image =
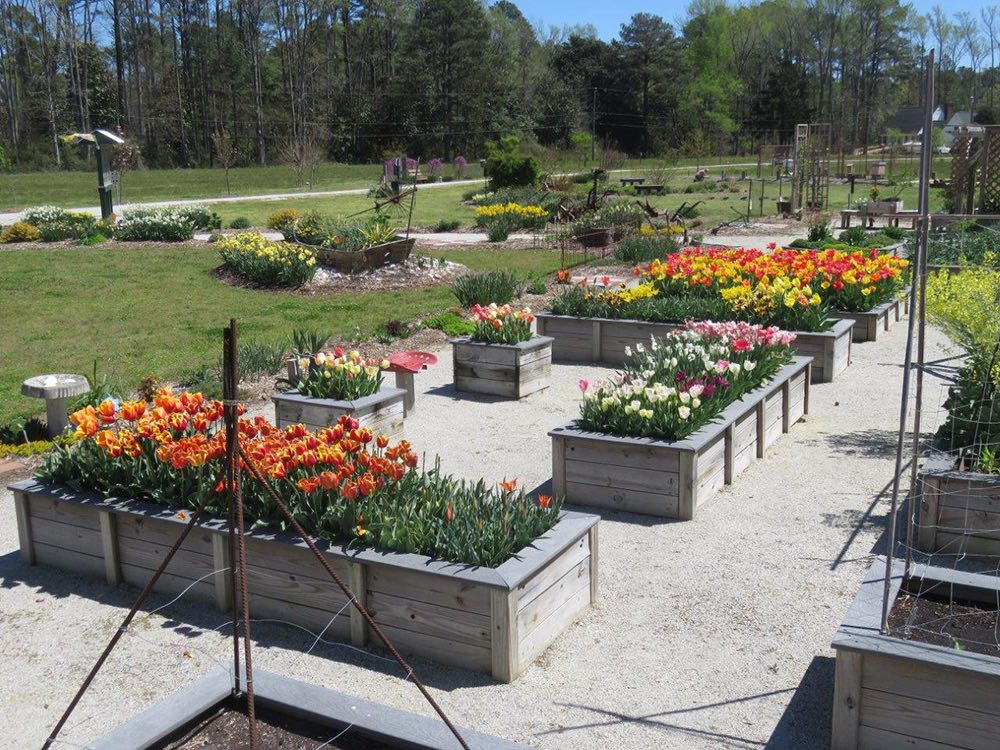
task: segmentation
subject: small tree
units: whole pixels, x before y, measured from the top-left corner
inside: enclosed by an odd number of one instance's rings
[[[295,137],[281,152],[283,161],[293,166],[295,173],[296,186],[301,187],[305,181],[305,178],[308,174],[310,184],[314,183],[317,170],[323,159],[323,152],[320,145],[321,137],[315,132]]]
[[[124,142],[113,147],[113,154],[111,160],[111,166],[118,176],[118,202],[122,201],[122,187],[125,174],[129,171],[143,168],[142,156],[138,141],[127,137]]]
[[[507,187],[527,186],[536,183],[539,177],[540,165],[538,158],[520,152],[520,141],[517,136],[510,135],[502,137],[499,144],[487,143],[489,154],[485,164],[485,174],[490,180],[491,189],[495,190]]]
[[[231,195],[230,177],[229,172],[230,168],[235,165],[239,157],[239,152],[229,132],[225,128],[217,127],[212,136],[212,141],[218,160],[223,165],[227,195]]]

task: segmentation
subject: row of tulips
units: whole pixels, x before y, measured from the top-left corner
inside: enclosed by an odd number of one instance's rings
[[[455,562],[495,567],[551,528],[558,519],[560,502],[542,496],[537,502],[509,481],[493,488],[444,475],[437,465],[425,468],[407,441],[395,443],[360,426],[352,417],[342,417],[337,424],[314,433],[299,425],[280,430],[261,417],[239,420],[239,443],[285,500],[295,516],[309,532],[328,540],[370,545],[378,549],[423,554]],[[73,413],[77,442],[50,455],[36,477],[113,497],[127,497],[162,504],[183,512],[197,507],[207,496],[209,513],[224,514],[225,433],[222,404],[195,393],[176,393],[164,388],[152,402],[105,403]],[[262,487],[248,478],[242,483],[246,515],[254,526],[284,527],[284,520]]]

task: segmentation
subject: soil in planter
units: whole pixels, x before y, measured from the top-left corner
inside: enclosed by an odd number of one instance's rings
[[[324,745],[340,731],[268,711],[258,711],[256,716],[257,732],[257,747],[263,750],[314,750],[322,745],[325,750],[391,750],[391,746],[362,737],[355,732],[348,731],[337,741]],[[154,746],[153,750],[244,750],[249,747],[247,716],[242,711],[227,708],[198,722],[195,726],[182,730],[166,740]]]
[[[975,603],[953,603],[925,596],[916,596],[901,591],[889,615],[889,631],[891,635],[902,639],[952,648],[993,656],[1000,656],[998,621],[998,609],[988,609]]]

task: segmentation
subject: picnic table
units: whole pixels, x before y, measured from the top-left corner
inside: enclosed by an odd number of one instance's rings
[[[911,229],[916,229],[919,221],[919,215],[917,211],[901,211],[893,213],[863,213],[856,209],[842,209],[840,213],[840,224],[842,229],[850,228],[853,217],[861,218],[862,226],[870,229],[875,228],[875,219],[884,219],[887,225],[898,227],[900,220],[909,221]]]
[[[627,178],[620,178],[621,186],[637,185],[635,186],[641,185],[645,182],[645,178],[637,177],[631,177]]]
[[[410,351],[391,354],[388,358],[390,365],[388,370],[394,373],[396,387],[405,390],[404,403],[404,417],[415,409],[415,390],[414,375],[431,365],[437,363],[437,357],[432,353],[420,351]]]

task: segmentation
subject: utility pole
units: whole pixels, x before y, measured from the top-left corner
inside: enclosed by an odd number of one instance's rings
[[[592,90],[592,125],[591,134],[592,138],[591,147],[591,160],[593,164],[595,159],[596,137],[596,103],[597,89],[595,86]]]

